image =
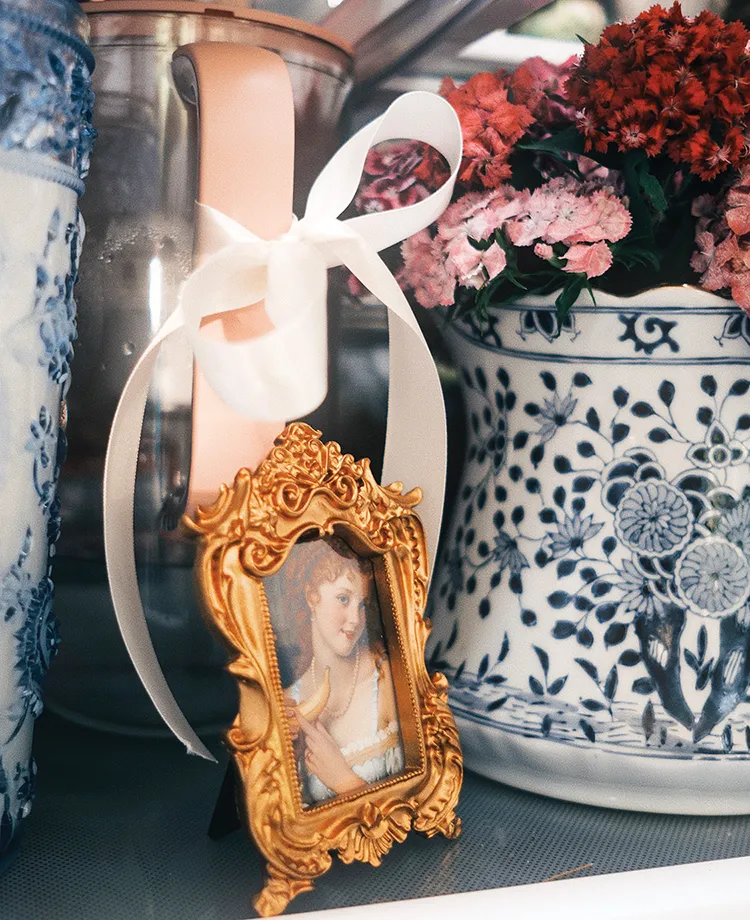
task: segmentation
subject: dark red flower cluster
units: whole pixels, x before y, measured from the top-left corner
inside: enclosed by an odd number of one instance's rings
[[[745,153],[744,121],[750,106],[750,60],[747,49],[750,33],[740,22],[726,23],[710,12],[703,12],[693,19],[684,16],[678,2],[668,11],[658,5],[639,15],[632,23],[612,25],[605,30],[599,43],[587,45],[581,60],[566,84],[567,95],[579,110],[579,127],[586,140],[586,149],[604,152],[613,143],[621,151],[641,148],[651,157],[665,151],[674,162],[687,165],[690,171],[707,180],[738,164]]]
[[[444,80],[440,92],[454,108],[461,124],[463,136],[463,158],[458,179],[465,189],[495,189],[512,174],[508,161],[513,146],[523,135],[534,119],[528,107],[522,104],[515,104],[508,99],[509,77],[503,70],[496,73],[478,73],[458,88],[451,79]]]

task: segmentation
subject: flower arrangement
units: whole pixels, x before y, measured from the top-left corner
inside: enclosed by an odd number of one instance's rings
[[[583,290],[596,288],[626,295],[655,285],[692,283],[731,297],[750,314],[750,154],[747,138],[750,103],[750,33],[741,23],[726,23],[709,11],[688,19],[676,2],[669,11],[656,5],[629,23],[608,26],[597,44],[585,43],[582,55],[557,66],[533,57],[513,72],[479,73],[460,87],[445,79],[440,92],[456,109],[463,130],[464,154],[452,202],[436,225],[404,242],[399,280],[423,307],[447,306],[451,313],[473,310],[482,318],[491,306],[509,302],[524,294],[557,294],[555,302],[561,322]],[[393,142],[370,153],[357,203],[361,211],[382,210],[419,200],[445,180],[445,163],[430,147],[412,142]]]

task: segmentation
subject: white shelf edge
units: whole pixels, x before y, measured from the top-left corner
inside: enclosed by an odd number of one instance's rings
[[[369,917],[381,920],[449,920],[492,917],[531,920],[578,920],[591,917],[600,920],[704,920],[709,917],[724,920],[746,920],[750,915],[750,857],[737,858],[604,875],[434,897],[314,912],[316,920],[363,920]],[[299,920],[310,918],[310,914],[293,913],[285,916]],[[381,871],[388,872],[386,859]]]

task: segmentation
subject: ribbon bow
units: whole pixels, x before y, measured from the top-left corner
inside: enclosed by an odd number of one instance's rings
[[[446,462],[446,431],[444,405],[436,368],[416,320],[396,281],[377,252],[416,233],[436,220],[449,203],[462,155],[461,129],[453,108],[439,96],[416,91],[397,98],[381,117],[361,129],[331,159],[311,188],[304,217],[276,240],[263,240],[223,214],[202,204],[198,209],[199,238],[214,252],[186,280],[179,303],[138,361],[123,390],[110,433],[104,472],[104,542],[110,588],[120,630],[138,675],[163,719],[190,752],[214,760],[195,734],[174,699],[161,670],[147,628],[136,577],[133,531],[134,491],[139,442],[149,383],[162,340],[184,328],[190,340],[196,359],[210,385],[229,406],[246,417],[259,420],[294,419],[316,409],[327,392],[327,268],[344,264],[388,308],[390,375],[383,481],[401,480],[424,489],[420,513],[426,530],[428,558],[434,559],[441,522]],[[446,157],[451,177],[438,191],[416,204],[392,211],[363,215],[344,221],[338,219],[355,195],[369,148],[392,138],[425,141]],[[199,327],[204,316],[235,310],[263,299],[274,330],[245,342],[216,341],[203,335]]]

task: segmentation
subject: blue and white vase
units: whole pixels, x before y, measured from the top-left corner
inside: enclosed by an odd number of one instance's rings
[[[626,300],[598,294],[595,306],[582,301],[561,330],[548,303],[530,300],[495,312],[483,327],[468,318],[454,324],[446,333],[461,373],[468,419],[467,452],[457,502],[432,585],[430,663],[447,672],[467,765],[473,770],[523,789],[590,804],[658,812],[709,814],[750,814],[750,318],[727,300],[687,287],[658,289]]]
[[[92,137],[90,75],[93,63],[85,42],[88,24],[76,4],[68,0],[0,1],[0,304],[0,508],[3,520],[0,530],[0,870],[14,853],[21,825],[31,809],[35,771],[31,750],[33,722],[42,710],[41,684],[59,640],[52,608],[51,559],[59,528],[59,510],[56,492],[59,467],[65,451],[64,420],[75,326],[73,294],[81,237],[77,200],[87,168]]]

